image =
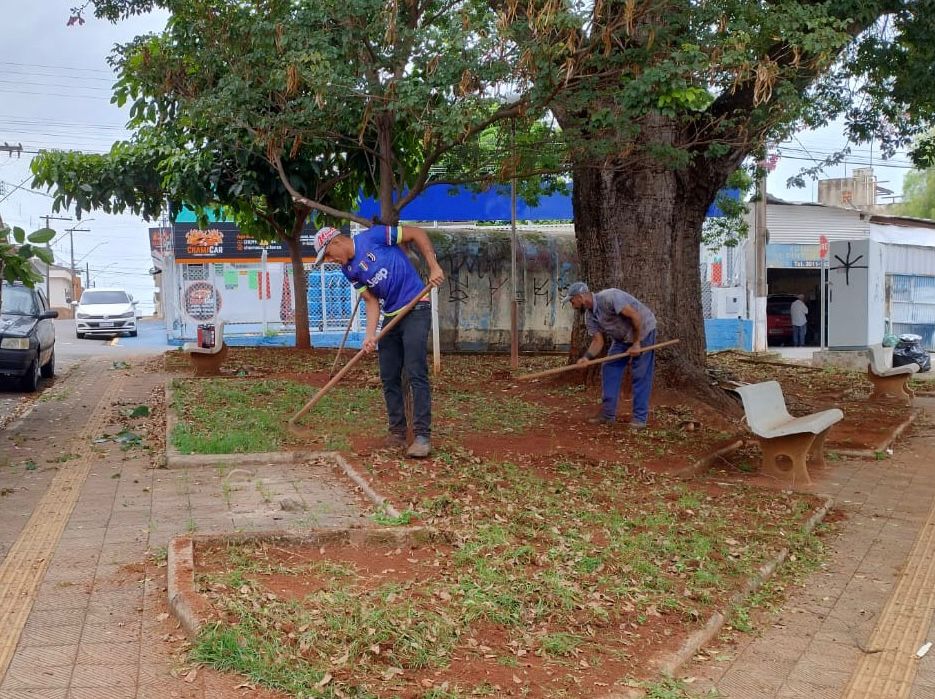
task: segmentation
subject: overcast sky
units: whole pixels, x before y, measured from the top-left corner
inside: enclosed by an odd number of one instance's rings
[[[105,152],[113,141],[125,135],[126,113],[109,103],[113,76],[105,60],[115,44],[139,34],[159,30],[164,26],[164,15],[149,15],[113,25],[90,18],[84,26],[66,27],[70,9],[79,0],[0,0],[0,25],[4,30],[0,50],[0,143],[22,144],[26,151],[53,148]],[[74,233],[74,253],[78,268],[90,264],[91,280],[99,286],[122,286],[138,297],[145,312],[152,309],[153,281],[147,271],[152,267],[146,230],[150,224],[131,216],[111,216],[94,212],[84,215],[88,223],[54,221],[51,226],[61,233],[70,225],[92,230]],[[805,189],[789,190],[785,185],[786,179],[845,144],[840,127],[831,127],[815,132],[806,132],[778,148],[782,159],[769,180],[769,192],[786,200],[815,201],[818,187],[810,183]],[[5,193],[0,194],[0,212],[7,223],[33,229],[43,226],[40,216],[51,213],[49,196],[28,190],[30,152],[17,159],[0,154],[0,179]],[[826,172],[830,178],[852,173],[853,168],[872,163],[882,185],[900,194],[908,163],[903,153],[889,163],[883,163],[869,145],[855,146],[853,159]],[[59,264],[70,265],[69,235],[63,234],[53,245]]]
[[[0,26],[4,28],[0,51],[0,143],[22,144],[25,151],[53,148],[106,152],[113,141],[125,135],[126,113],[109,103],[114,76],[105,61],[115,43],[126,41],[137,34],[160,30],[164,25],[164,16],[148,16],[113,25],[90,18],[84,26],[65,26],[76,0],[42,0],[38,2],[0,0]],[[74,232],[74,253],[77,267],[90,266],[91,281],[100,286],[119,286],[128,289],[140,301],[143,312],[151,312],[154,287],[148,271],[152,266],[146,231],[149,224],[133,216],[110,216],[97,212],[85,213],[83,222],[51,221],[51,226],[61,234],[53,246],[58,264],[70,265],[69,236],[63,232],[68,227],[90,228],[90,232]],[[29,190],[29,163],[33,154],[25,152],[20,159],[0,153],[0,177],[4,193],[0,197],[0,212],[5,222],[32,230],[45,224],[40,216],[51,213],[51,198]],[[74,217],[74,212],[62,212],[56,215]],[[26,190],[14,190],[18,184]]]

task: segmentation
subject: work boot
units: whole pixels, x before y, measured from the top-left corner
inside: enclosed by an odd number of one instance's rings
[[[590,424],[599,425],[607,425],[612,424],[616,421],[612,418],[607,417],[601,414],[590,418],[586,421]]]
[[[638,421],[631,421],[628,426],[632,430],[642,430],[647,427],[647,423]]]
[[[407,441],[404,435],[390,432],[385,436],[382,444],[383,448],[392,449],[405,449],[407,446]]]
[[[426,458],[431,452],[431,444],[428,437],[420,435],[416,437],[412,444],[409,447],[406,453],[408,457],[417,458]]]

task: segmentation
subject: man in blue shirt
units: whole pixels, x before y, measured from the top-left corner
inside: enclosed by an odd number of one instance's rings
[[[655,344],[656,319],[651,310],[630,294],[614,287],[593,294],[584,282],[575,282],[569,288],[564,302],[569,302],[576,310],[584,310],[586,327],[592,339],[588,349],[578,361],[582,363],[598,357],[608,337],[611,343],[607,353],[611,355],[638,350],[644,345]],[[593,423],[608,424],[615,422],[621,383],[627,364],[631,362],[633,409],[630,427],[634,429],[646,428],[654,369],[654,351],[649,351],[632,357],[628,356],[602,365],[602,409],[600,415],[589,420]]]
[[[339,264],[345,276],[362,296],[366,309],[366,331],[363,349],[369,353],[377,349],[376,337],[381,308],[384,316],[393,317],[425,288],[423,282],[400,244],[412,242],[428,264],[430,285],[438,286],[444,281],[444,274],[437,261],[433,247],[425,231],[419,227],[378,225],[365,230],[353,238],[332,227],[321,228],[316,235],[317,264],[325,261]],[[380,373],[388,415],[389,445],[406,447],[407,426],[402,387],[402,372],[405,367],[409,377],[413,401],[413,431],[416,438],[406,451],[408,456],[422,458],[431,453],[431,392],[427,364],[427,340],[431,322],[430,303],[427,298],[415,305],[409,313],[381,339],[378,354]]]

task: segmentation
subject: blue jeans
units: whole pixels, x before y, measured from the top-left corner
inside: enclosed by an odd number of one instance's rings
[[[389,432],[405,436],[407,431],[404,397],[402,386],[402,374],[404,367],[408,375],[413,401],[413,429],[415,436],[431,437],[431,389],[428,376],[427,359],[427,339],[431,324],[431,311],[429,303],[420,303],[380,340],[378,350],[379,367],[388,417]]]
[[[793,345],[796,347],[802,347],[805,345],[805,341],[807,325],[792,325],[793,335]]]
[[[622,380],[627,365],[631,362],[633,412],[632,410],[632,422],[646,423],[649,416],[649,403],[654,371],[654,350],[631,357],[626,357],[616,361],[605,363],[602,368],[602,416],[611,420],[615,419]],[[607,354],[615,354],[624,352],[630,348],[631,344],[613,340]],[[655,344],[655,331],[651,331],[640,343],[645,346]]]

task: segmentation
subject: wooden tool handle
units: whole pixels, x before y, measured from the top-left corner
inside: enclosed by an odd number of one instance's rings
[[[636,352],[627,351],[623,353],[619,353],[592,360],[585,363],[579,364],[578,363],[515,377],[518,380],[522,381],[535,379],[558,374],[577,369],[583,369],[592,366],[620,359],[626,356],[635,356],[642,353],[673,345],[679,343],[680,339],[674,339],[639,348],[641,349]]]
[[[357,298],[351,315],[340,344],[338,351],[336,355],[331,369],[329,373],[329,377],[333,377],[350,331],[362,300],[362,295],[357,293]]]
[[[288,421],[288,425],[293,425],[319,402],[324,395],[331,390],[366,353],[364,349],[357,352],[336,375],[330,380]],[[391,319],[381,330],[376,338],[377,342],[390,330],[396,325],[434,288],[429,284],[415,297],[395,315]]]

